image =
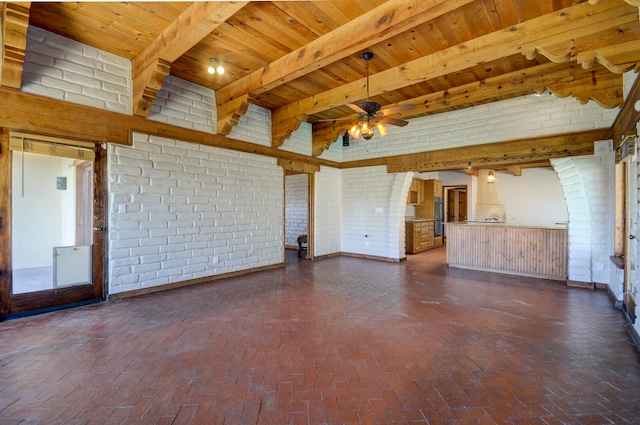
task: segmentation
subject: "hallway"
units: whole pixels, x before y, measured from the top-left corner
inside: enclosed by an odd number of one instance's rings
[[[569,288],[560,282],[446,268],[443,248],[412,256],[398,264],[344,257],[313,261],[296,258],[296,250],[287,250],[287,267],[206,284],[0,323],[0,424],[263,424],[640,424],[640,356],[629,337],[621,311],[615,309],[606,292]]]

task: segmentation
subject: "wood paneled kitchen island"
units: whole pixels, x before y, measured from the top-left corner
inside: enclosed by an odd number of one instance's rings
[[[567,230],[565,226],[525,226],[486,222],[450,222],[446,224],[446,255],[448,266],[453,267],[490,271],[559,280],[566,280],[568,271],[568,253]]]

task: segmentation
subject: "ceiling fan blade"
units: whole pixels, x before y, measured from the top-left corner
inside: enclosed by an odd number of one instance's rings
[[[402,127],[407,125],[408,121],[401,120],[393,118],[388,117],[384,117],[378,122],[385,124],[389,124]]]
[[[337,121],[350,120],[354,121],[354,118],[352,117],[343,117],[343,118],[325,119],[318,120],[315,122],[328,122]]]
[[[360,114],[367,114],[367,112],[359,106],[354,104],[349,103],[349,104],[345,105],[347,106],[356,112]]]
[[[399,105],[395,107],[384,109],[381,111],[385,117],[386,116],[396,114],[402,112],[415,109],[415,105],[411,104],[402,104],[404,105]]]

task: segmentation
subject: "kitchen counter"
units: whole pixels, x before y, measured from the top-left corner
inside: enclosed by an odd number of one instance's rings
[[[436,220],[434,219],[424,219],[420,218],[416,219],[411,219],[407,218],[406,217],[405,222],[409,223],[426,222],[433,222]]]
[[[568,235],[566,226],[531,226],[491,222],[454,222],[446,224],[446,255],[448,266],[453,267],[489,271],[559,280],[566,280],[568,271]]]
[[[447,226],[476,226],[499,227],[525,228],[536,229],[567,229],[566,224],[544,225],[531,225],[515,223],[504,222],[486,221],[464,221],[462,222],[453,222],[443,223]]]

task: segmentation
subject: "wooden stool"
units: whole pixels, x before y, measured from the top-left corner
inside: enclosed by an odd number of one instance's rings
[[[298,236],[297,240],[299,248],[298,251],[298,257],[300,257],[302,253],[302,251],[307,249],[307,235],[301,235],[299,236]]]

